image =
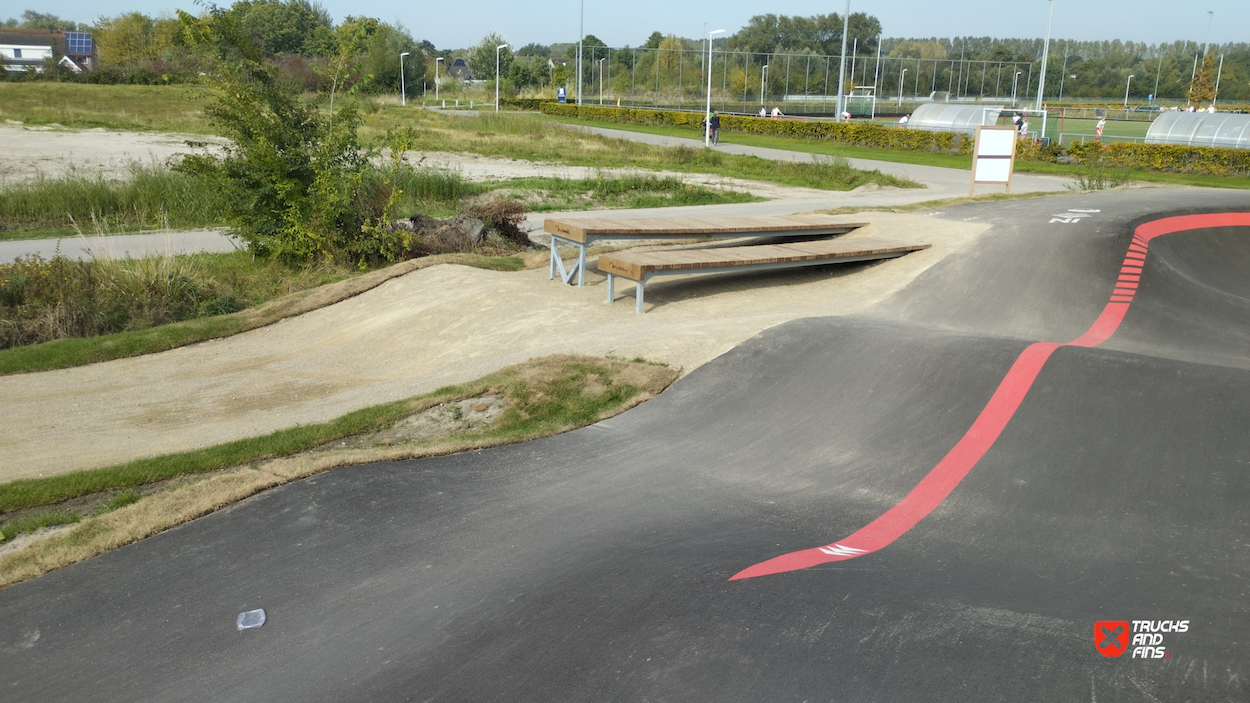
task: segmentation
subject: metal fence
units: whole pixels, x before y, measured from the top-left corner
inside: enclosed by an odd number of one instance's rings
[[[583,50],[582,86],[575,86],[570,97],[586,104],[613,104],[678,109],[698,109],[705,104],[710,77],[713,106],[725,112],[753,113],[764,107],[780,106],[783,111],[804,114],[834,114],[841,56],[798,53],[754,53],[714,50],[710,57],[705,49],[650,49],[587,47]],[[855,53],[847,56],[845,87],[848,93],[854,86],[874,86],[879,110],[892,106],[900,109],[930,100],[933,94],[950,101],[981,101],[1013,105],[1027,103],[1036,90],[1033,67],[1031,63],[885,57]],[[573,63],[571,76],[578,75]]]

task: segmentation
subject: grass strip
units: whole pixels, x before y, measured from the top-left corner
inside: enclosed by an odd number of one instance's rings
[[[781,136],[765,136],[722,132],[721,143],[785,150],[823,155],[967,170],[971,169],[971,156],[967,155],[899,151],[842,145],[838,143]],[[1129,171],[1130,180],[1165,184],[1240,189],[1250,189],[1250,178],[1164,172],[1133,169]],[[568,118],[546,117],[554,122],[689,139],[698,139],[698,133],[677,127],[625,124]],[[1016,160],[1014,168],[1018,172],[1066,176],[1077,176],[1083,171],[1081,166],[1055,163]]]
[[[70,510],[54,510],[6,522],[0,527],[0,539],[7,541],[20,534],[33,532],[42,528],[76,523],[80,521],[81,517],[77,512]]]
[[[144,329],[86,338],[64,339],[33,345],[0,350],[0,374],[25,373],[75,367],[93,363],[154,353],[208,340],[232,335],[272,324],[284,318],[299,315],[341,301],[369,290],[395,277],[437,264],[452,263],[499,271],[517,271],[527,267],[520,256],[485,256],[474,254],[451,254],[426,257],[407,261],[339,282],[287,295],[255,308],[229,314],[161,325]]]
[[[33,578],[207,514],[269,488],[337,467],[436,455],[526,441],[565,432],[613,416],[659,393],[679,376],[677,371],[656,363],[561,355],[530,360],[465,384],[443,388],[431,393],[354,412],[330,422],[295,428],[254,439],[102,469],[0,485],[0,504],[31,507],[80,495],[86,490],[113,490],[163,478],[187,477],[187,483],[138,499],[138,491],[121,492],[110,500],[129,504],[81,519],[82,524],[0,555],[0,588]],[[406,444],[335,450],[324,445],[341,437],[382,428],[397,419],[444,403],[489,394],[501,394],[505,408],[491,427]],[[225,469],[209,476],[195,476],[214,469]]]

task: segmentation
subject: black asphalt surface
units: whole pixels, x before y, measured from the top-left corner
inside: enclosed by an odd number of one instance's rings
[[[1068,342],[1084,333],[1106,305],[1135,225],[1170,214],[1250,210],[1246,193],[1192,189],[1145,189],[956,207],[930,216],[992,222],[976,248],[947,258],[867,315],[797,321],[767,331],[686,377],[653,401],[593,427],[532,443],[454,456],[345,469],[289,485],[156,537],[0,592],[0,701],[1248,701],[1250,689],[1250,230],[1232,227],[1172,234],[1153,241],[1138,294],[1115,336],[1096,348],[1057,349],[997,441],[939,508],[889,547],[860,558],[789,573],[730,582],[732,574],[763,560],[845,538],[899,502],[966,432],[1022,349],[1037,341]],[[1165,635],[1166,659],[1105,658],[1095,647],[1094,623],[1100,620],[1189,620],[1188,632]],[[265,608],[270,619],[262,629],[238,633],[234,617],[251,608]],[[1069,210],[1100,210],[1066,223],[1049,221]]]

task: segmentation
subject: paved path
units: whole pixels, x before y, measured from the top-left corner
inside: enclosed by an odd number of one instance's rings
[[[816,701],[1250,701],[1249,608],[1250,314],[1250,216],[1233,228],[1202,219],[1185,232],[1134,239],[1141,222],[1192,209],[1245,209],[1244,197],[1235,192],[1177,187],[967,205],[909,219],[911,232],[983,222],[982,232],[860,313],[797,320],[754,334],[645,405],[590,427],[535,442],[432,459],[354,467],[294,483],[164,534],[0,592],[0,686],[6,702],[59,700]],[[324,365],[287,377],[319,392],[367,373],[396,374],[438,354],[454,359],[515,346],[524,329],[550,321],[547,339],[574,338],[587,327],[575,315],[553,321],[535,314],[484,343],[459,349],[386,348],[411,323],[436,310],[416,283],[455,269],[436,267],[396,281],[389,306],[347,304],[288,324],[320,327],[326,336],[305,349],[273,348],[269,360],[225,341],[199,346],[247,364],[274,366],[373,327],[359,347],[368,363]],[[699,306],[704,294],[674,282],[647,295],[660,309],[614,321],[635,334],[664,319],[689,342],[752,295],[718,311]],[[510,315],[542,300],[465,283],[441,336],[460,337],[473,317],[514,302]],[[153,357],[112,366],[115,385],[164,386]],[[270,620],[259,631],[236,632],[236,614],[264,607]],[[838,307],[838,292],[813,281],[798,298]],[[778,573],[730,579],[779,556],[789,560]],[[547,300],[573,299],[584,292],[549,284]],[[142,410],[99,404],[82,411],[96,416]],[[1162,650],[1141,650],[1142,620]],[[151,422],[189,410],[149,407]],[[1123,655],[1099,647],[1125,633]],[[304,387],[257,397],[277,404]],[[860,273],[892,272],[891,261]],[[186,375],[212,377],[207,365]]]
[[[58,253],[73,259],[86,259],[94,256],[121,257],[140,257],[153,254],[183,254],[201,252],[226,252],[233,251],[241,246],[237,241],[222,232],[214,230],[181,231],[101,236],[79,236],[55,239],[0,241],[0,262],[8,262],[19,256],[39,255],[46,259]]]

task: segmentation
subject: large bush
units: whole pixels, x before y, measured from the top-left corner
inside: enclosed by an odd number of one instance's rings
[[[186,156],[177,169],[203,177],[216,188],[227,206],[224,215],[234,231],[256,254],[298,262],[347,257],[365,263],[391,258],[404,246],[386,226],[398,197],[388,175],[369,165],[372,152],[361,145],[356,132],[361,120],[353,102],[340,97],[345,79],[358,69],[358,55],[366,35],[359,24],[343,23],[336,38],[339,54],[331,61],[322,85],[330,90],[328,112],[300,99],[298,86],[281,79],[279,72],[249,38],[245,27],[229,12],[212,7],[208,21],[179,13],[191,38],[211,52],[217,63],[211,79],[218,93],[205,112],[231,141],[224,156],[202,155]],[[401,154],[407,145],[401,135],[393,153]],[[392,169],[403,167],[397,159]]]

